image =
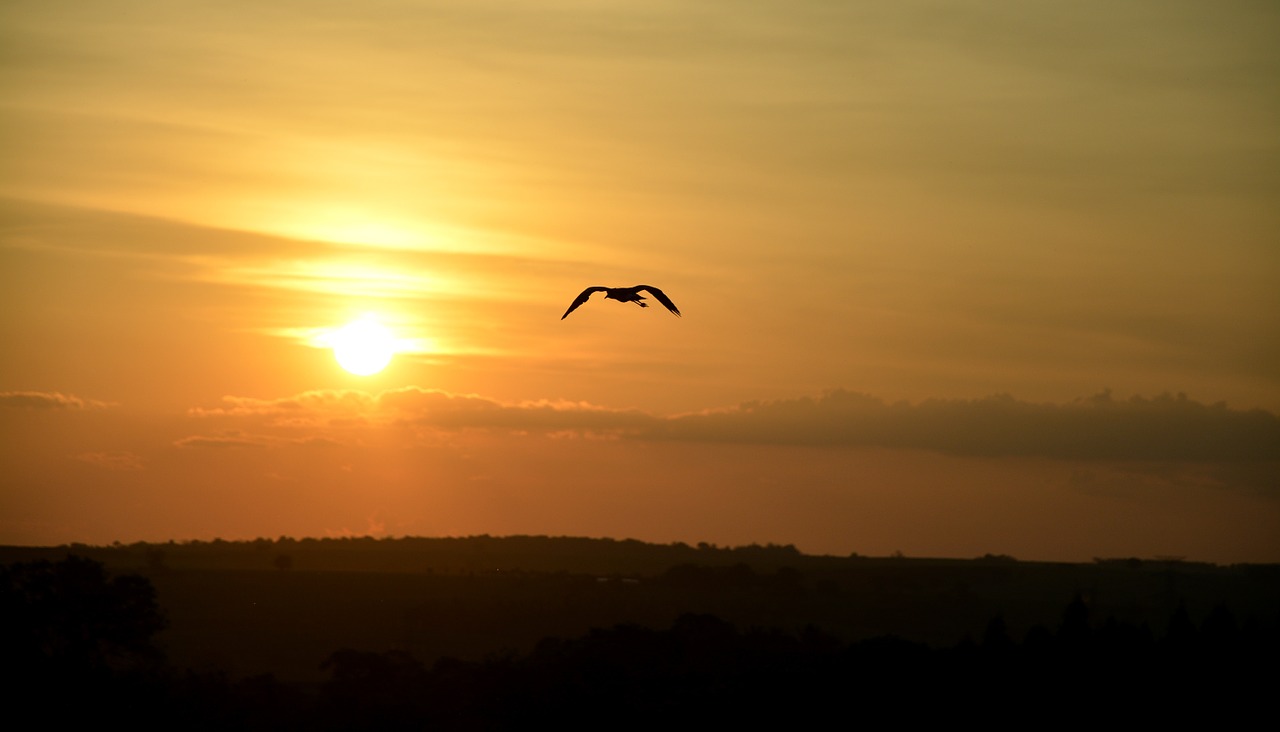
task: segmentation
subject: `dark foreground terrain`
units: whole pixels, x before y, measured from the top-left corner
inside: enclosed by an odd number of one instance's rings
[[[1280,565],[1216,566],[1175,561],[1101,560],[1086,564],[1019,562],[1005,556],[958,560],[808,556],[780,546],[728,548],[569,538],[484,536],[452,539],[274,540],[0,549],[1,662],[9,713],[48,724],[120,722],[127,729],[512,729],[546,725],[618,729],[691,724],[866,725],[974,721],[990,726],[1112,722],[1239,721],[1269,707],[1279,679],[1274,665],[1280,646]]]

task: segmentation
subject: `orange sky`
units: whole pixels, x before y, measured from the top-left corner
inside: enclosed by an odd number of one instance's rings
[[[1171,555],[1211,561],[1280,561],[1280,208],[1280,10],[1266,3],[954,3],[445,1],[245,2],[41,0],[0,5],[0,278],[5,306],[0,317],[0,544],[347,535],[563,534],[729,544],[792,543],[806,552],[1069,559]],[[339,327],[364,316],[384,323],[401,351],[382,373],[362,377],[343,371],[326,345]],[[559,316],[585,285],[659,285],[685,315],[594,299],[562,321]]]

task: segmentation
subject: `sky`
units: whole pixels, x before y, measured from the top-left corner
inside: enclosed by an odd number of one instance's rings
[[[1280,5],[1262,1],[904,2],[584,0],[101,0],[8,0],[0,14],[0,545],[333,536],[570,535],[725,545],[792,544],[805,553],[1087,561],[1099,557],[1175,557],[1220,563],[1280,561],[1280,43]],[[659,286],[682,314],[594,297],[564,320],[560,315],[585,286]],[[379,323],[382,343],[343,345],[349,323]],[[360,376],[338,362],[347,357],[392,357],[383,370]]]

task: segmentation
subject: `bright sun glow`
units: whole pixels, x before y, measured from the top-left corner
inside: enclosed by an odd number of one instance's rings
[[[363,318],[347,325],[332,334],[331,341],[335,357],[339,364],[350,373],[363,376],[375,374],[383,370],[390,362],[396,351],[396,341],[389,330],[384,326],[371,318]]]

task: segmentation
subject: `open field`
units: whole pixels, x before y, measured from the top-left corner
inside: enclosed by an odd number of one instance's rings
[[[967,560],[809,556],[784,546],[723,547],[649,544],[603,539],[480,536],[442,539],[272,540],[93,547],[0,548],[0,563],[60,558],[70,553],[100,561],[113,573],[137,573],[151,580],[168,625],[158,638],[175,666],[221,670],[238,677],[270,673],[283,680],[315,684],[327,675],[320,665],[336,650],[404,651],[428,665],[444,657],[475,660],[502,653],[528,654],[544,637],[576,638],[594,629],[629,623],[662,630],[689,612],[716,616],[741,629],[773,628],[792,633],[811,627],[846,642],[889,635],[942,648],[981,637],[992,618],[1001,617],[1011,638],[1021,639],[1034,627],[1057,628],[1068,603],[1079,595],[1096,625],[1111,620],[1147,627],[1161,636],[1180,606],[1196,624],[1222,605],[1238,620],[1275,629],[1280,618],[1280,565],[1219,566],[1166,560],[1119,559],[1073,564],[1016,561],[1004,556]]]

